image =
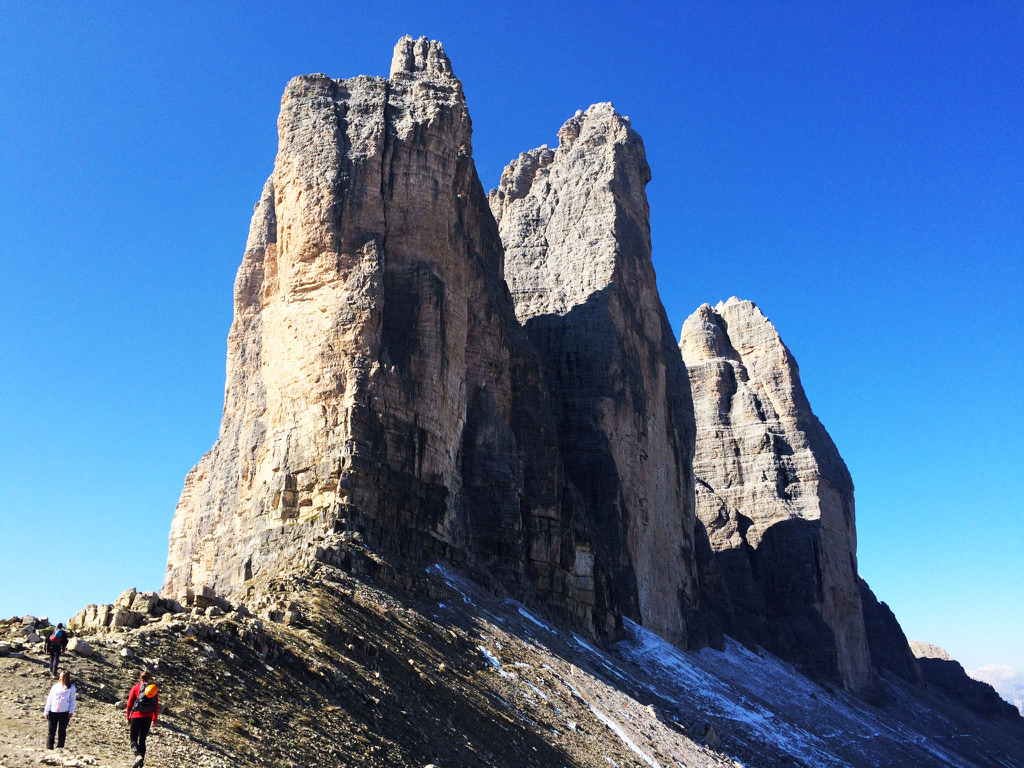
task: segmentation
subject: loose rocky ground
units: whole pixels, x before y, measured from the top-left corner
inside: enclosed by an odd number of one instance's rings
[[[815,685],[783,663],[731,644],[727,652],[682,653],[631,624],[625,642],[605,651],[551,626],[537,613],[438,566],[413,578],[417,589],[407,590],[320,563],[301,577],[261,586],[262,600],[253,602],[253,611],[282,620],[289,607],[291,624],[233,613],[212,617],[199,610],[150,619],[137,628],[95,633],[85,638],[95,651],[93,657],[65,656],[80,697],[64,753],[46,753],[42,705],[51,680],[39,642],[25,644],[21,620],[6,623],[11,654],[0,658],[0,768],[46,765],[129,766],[123,699],[142,668],[152,671],[160,687],[163,712],[150,742],[148,766],[431,766],[683,766],[702,768],[844,765],[1021,766],[1024,741],[1003,728],[979,739],[975,721],[969,736],[955,704],[945,702],[945,714],[917,724],[921,702],[895,683],[872,705]]]

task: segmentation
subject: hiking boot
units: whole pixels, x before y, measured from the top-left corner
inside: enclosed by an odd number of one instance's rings
[[[132,765],[132,768],[142,768],[144,760],[143,756],[137,755]]]

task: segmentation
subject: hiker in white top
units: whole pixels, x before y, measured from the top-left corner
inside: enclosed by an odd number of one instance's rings
[[[59,681],[52,686],[47,697],[44,709],[44,716],[49,722],[48,728],[47,749],[54,749],[54,737],[57,736],[57,748],[64,748],[68,723],[75,710],[76,691],[75,686],[71,684],[70,673],[66,670],[61,673]]]

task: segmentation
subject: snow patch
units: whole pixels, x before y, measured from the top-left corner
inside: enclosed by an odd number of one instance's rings
[[[518,611],[520,615],[537,626],[545,630],[551,634],[557,635],[557,632],[543,622],[539,620],[526,611],[523,607],[519,606]]]
[[[427,567],[426,571],[441,576],[448,586],[454,590],[461,596],[465,603],[473,604],[469,597],[459,587],[456,583],[461,581],[457,575],[445,564],[441,563],[435,563],[434,565]]]

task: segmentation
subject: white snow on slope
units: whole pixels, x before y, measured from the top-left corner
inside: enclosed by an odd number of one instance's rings
[[[866,746],[876,739],[888,740],[895,744],[913,742],[952,766],[962,766],[962,761],[922,735],[900,725],[893,727],[880,720],[872,711],[847,693],[823,688],[802,675],[790,665],[763,651],[758,655],[727,637],[725,653],[706,648],[698,652],[683,652],[632,621],[624,619],[627,639],[616,646],[622,656],[651,672],[651,689],[670,700],[696,702],[709,717],[727,719],[753,742],[766,742],[797,759],[818,767],[847,765],[847,761],[837,757],[835,749],[841,747],[848,752],[860,752],[868,765]],[[842,724],[837,730],[823,725],[829,722]]]
[[[662,768],[659,764],[649,755],[642,750],[616,722],[597,708],[573,686],[566,680],[562,678],[562,683],[569,689],[574,696],[587,706],[590,711],[607,727],[632,751],[653,768]]]
[[[546,624],[536,618],[528,612],[520,605],[514,601],[508,600],[506,602],[512,603],[518,607],[518,613],[532,623],[552,634],[558,634]]]
[[[458,593],[462,598],[465,603],[472,604],[472,602],[465,593],[456,583],[462,581],[452,570],[447,564],[440,562],[426,568],[427,572],[441,576],[448,586]]]

